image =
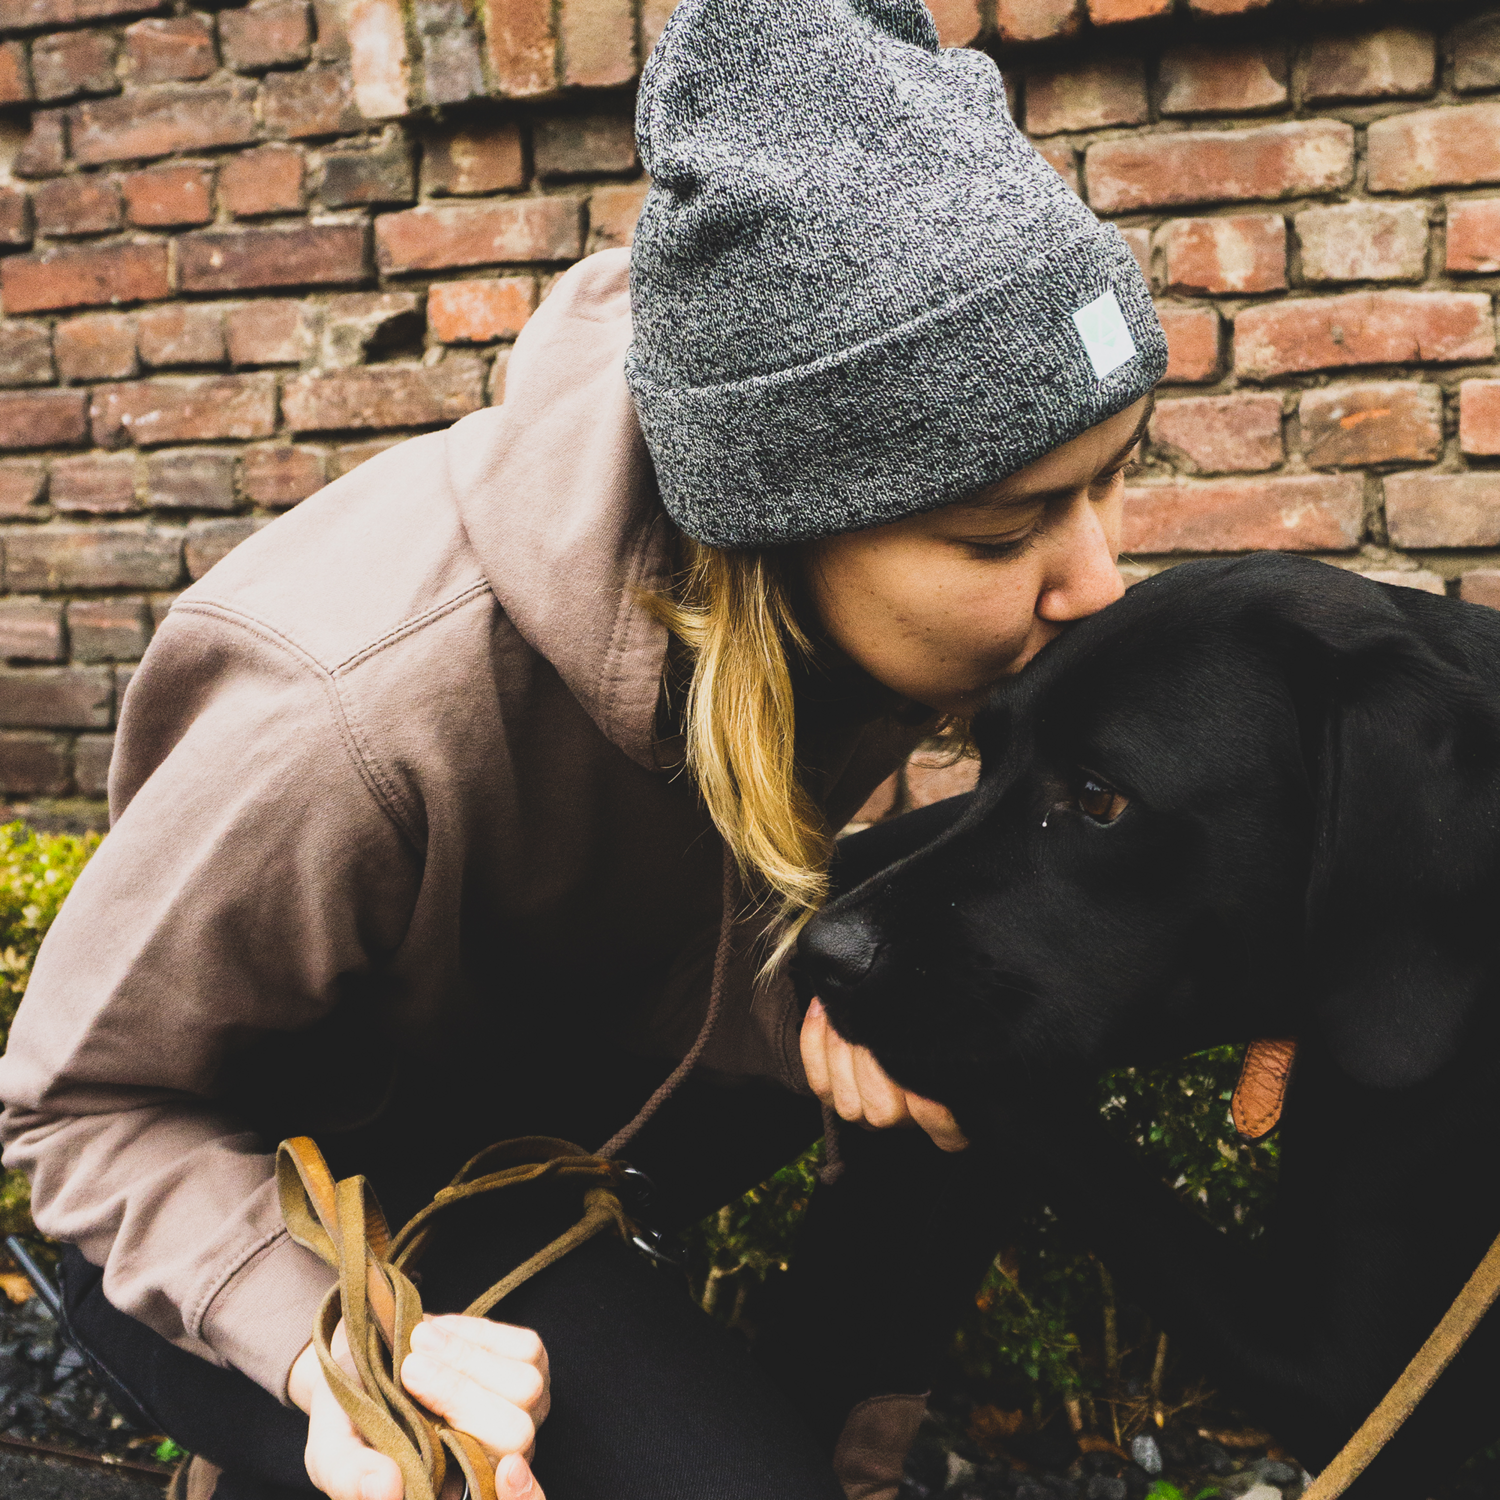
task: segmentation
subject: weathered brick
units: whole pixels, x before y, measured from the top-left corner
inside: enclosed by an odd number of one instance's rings
[[[199,80],[210,76],[218,66],[211,27],[206,18],[197,14],[162,19],[154,18],[139,21],[125,29],[125,41],[131,80],[136,85]]]
[[[1446,256],[1446,268],[1453,272],[1500,272],[1500,198],[1473,201],[1455,201],[1448,204]]]
[[[364,123],[355,104],[349,73],[344,68],[324,67],[266,76],[261,85],[261,108],[267,136],[295,139],[349,132],[359,129]]]
[[[444,283],[430,287],[428,302],[428,321],[434,337],[442,343],[481,343],[518,336],[535,306],[536,288],[531,278],[506,277],[495,280]]]
[[[56,459],[53,464],[50,481],[50,497],[54,508],[65,513],[126,513],[140,509],[136,494],[135,461],[131,454],[110,456],[91,455]]]
[[[402,436],[365,441],[341,446],[331,455],[329,477],[331,482],[390,448],[405,440]]]
[[[50,330],[43,324],[19,321],[0,321],[0,386],[18,386],[50,384],[54,378]]]
[[[43,495],[46,483],[46,468],[40,461],[0,461],[0,517],[14,517],[27,515]]]
[[[1168,290],[1190,293],[1256,293],[1283,289],[1286,285],[1286,229],[1281,215],[1236,215],[1227,217],[1172,220],[1158,231],[1158,241],[1164,248]]]
[[[66,736],[32,731],[0,731],[0,791],[12,796],[61,796],[72,787],[73,777]]]
[[[386,365],[296,376],[287,382],[282,404],[288,429],[300,432],[428,426],[448,423],[483,406],[483,366],[478,360],[450,358],[435,366]]]
[[[322,450],[305,446],[267,445],[248,448],[242,456],[241,479],[245,494],[253,503],[270,508],[283,508],[294,504],[314,493],[325,484],[325,456]]]
[[[1151,259],[1151,230],[1141,227],[1120,229],[1121,234],[1148,284],[1152,282]]]
[[[1425,204],[1358,203],[1305,210],[1295,216],[1294,223],[1301,248],[1302,278],[1316,282],[1368,280],[1421,280],[1425,273],[1428,232],[1428,211]]]
[[[1367,182],[1372,192],[1410,192],[1434,186],[1463,185],[1500,181],[1500,104],[1485,103],[1415,111],[1373,122],[1367,132]]]
[[[298,285],[333,285],[359,282],[366,274],[366,226],[360,221],[319,222],[315,220],[291,225],[189,233],[178,240],[179,267],[184,291],[227,291]]]
[[[1241,311],[1235,325],[1235,367],[1238,374],[1259,378],[1292,372],[1362,365],[1490,359],[1495,353],[1495,331],[1489,296],[1477,294],[1379,291],[1267,304]]]
[[[304,62],[310,57],[312,32],[309,8],[303,0],[256,0],[240,10],[228,9],[220,12],[218,20],[220,43],[226,65],[240,72],[251,73]]]
[[[575,87],[609,87],[629,82],[635,74],[635,16],[631,0],[559,0],[558,21],[562,83]]]
[[[1464,601],[1500,609],[1500,570],[1480,568],[1464,573],[1460,580],[1460,596]]]
[[[1007,43],[1023,43],[1072,36],[1081,28],[1084,9],[1082,0],[996,0],[996,23],[1001,41]]]
[[[978,781],[979,763],[977,759],[967,758],[955,760],[951,752],[918,750],[909,758],[905,768],[905,778],[909,807],[914,810],[973,790]]]
[[[1357,36],[1328,35],[1313,39],[1308,48],[1304,95],[1307,102],[1413,96],[1431,93],[1436,83],[1436,51],[1434,37],[1428,32],[1405,27],[1393,27]]]
[[[118,664],[113,669],[113,677],[115,688],[115,701],[117,705],[123,704],[125,695],[136,670],[135,664]]]
[[[326,11],[336,12],[343,29],[343,50],[348,55],[356,106],[365,119],[380,120],[402,116],[408,111],[410,86],[406,25],[400,0],[343,0],[341,4],[326,3],[318,10],[320,51],[325,30],[324,17]],[[334,61],[342,61],[335,51]]]
[[[104,797],[108,790],[108,771],[113,752],[114,738],[112,734],[93,733],[79,735],[74,747],[74,778],[78,795],[88,797]]]
[[[1395,461],[1429,462],[1441,455],[1443,429],[1442,394],[1436,386],[1407,381],[1391,381],[1331,386],[1302,393],[1299,410],[1303,450],[1308,463],[1315,466],[1358,465]]]
[[[1434,572],[1418,569],[1360,569],[1358,576],[1380,583],[1398,587],[1412,588],[1422,592],[1443,596],[1447,591],[1443,578]]]
[[[1476,379],[1462,382],[1460,388],[1459,440],[1463,452],[1473,455],[1500,455],[1500,379]]]
[[[185,162],[124,174],[122,184],[128,220],[134,225],[152,227],[180,227],[208,223],[213,217],[210,188],[212,168],[208,163]]]
[[[588,248],[590,252],[606,248],[627,247],[632,244],[635,226],[641,212],[650,182],[642,182],[607,186],[594,189],[588,200],[589,224]]]
[[[189,151],[254,142],[258,133],[253,108],[255,85],[237,80],[229,85],[210,87],[161,86],[135,91],[125,96],[75,105],[69,113],[73,158],[85,165],[147,159]]]
[[[33,237],[30,198],[24,188],[0,183],[0,245],[21,246],[29,244]]]
[[[0,657],[10,661],[59,662],[67,657],[63,627],[63,604],[36,598],[0,598]]]
[[[131,438],[140,446],[228,439],[246,440],[269,437],[275,429],[275,377],[269,373],[149,380],[113,386],[96,390],[93,408],[94,441],[101,447],[114,447]]]
[[[159,628],[177,597],[177,594],[155,594],[150,597],[150,609],[154,628]]]
[[[555,54],[556,40],[553,29],[551,0],[482,0],[490,65],[501,96],[519,98],[531,97],[551,92],[556,86]]]
[[[1036,136],[1144,123],[1148,117],[1144,65],[1138,57],[1099,58],[1058,68],[1034,69],[1028,74],[1026,88],[1026,127],[1029,134]]]
[[[1168,363],[1164,378],[1167,382],[1198,383],[1217,379],[1221,367],[1220,338],[1220,317],[1212,307],[1179,307],[1158,305],[1157,312],[1168,342]]]
[[[537,172],[544,179],[631,172],[637,165],[633,123],[628,116],[594,115],[549,117],[536,121],[533,131],[533,152]]]
[[[1352,180],[1354,144],[1353,127],[1339,121],[1315,119],[1230,132],[1197,132],[1129,137],[1097,142],[1087,147],[1086,162],[1090,203],[1100,212],[1120,212],[1156,206],[1294,197],[1345,187]]]
[[[72,446],[82,441],[87,433],[87,392],[67,390],[38,390],[21,392],[0,392],[0,449],[21,449]]]
[[[313,345],[313,313],[306,305],[290,300],[277,299],[253,302],[228,310],[225,322],[230,359],[234,365],[298,364],[311,353]]]
[[[274,213],[301,212],[303,205],[303,155],[299,147],[278,144],[265,146],[238,154],[225,162],[219,171],[219,192],[221,205],[238,218]]]
[[[575,260],[582,252],[582,203],[577,199],[556,197],[518,199],[471,206],[424,207],[382,216],[376,222],[376,256],[381,270],[387,273],[510,262]]]
[[[102,31],[73,31],[39,38],[33,43],[31,57],[33,84],[37,98],[45,102],[53,102],[88,93],[99,94],[116,92],[120,86],[115,70],[116,43],[110,33]]]
[[[1397,473],[1385,478],[1386,519],[1392,545],[1417,549],[1441,548],[1494,547],[1500,544],[1500,472],[1457,474]]]
[[[1196,13],[1219,16],[1243,14],[1261,9],[1270,4],[1270,0],[1189,0],[1189,10]]]
[[[1036,149],[1045,161],[1060,175],[1076,195],[1082,192],[1078,168],[1078,152],[1071,142],[1055,140],[1043,140],[1034,143]]]
[[[68,143],[66,110],[39,110],[32,114],[29,134],[12,162],[12,173],[21,178],[39,178],[57,175],[65,169]]]
[[[444,106],[487,94],[479,39],[475,31],[469,7],[464,0],[415,0],[414,11],[422,51],[424,96],[429,105]]]
[[[29,102],[33,97],[25,45],[22,41],[9,41],[0,44],[0,106]]]
[[[512,121],[454,129],[424,140],[422,171],[425,189],[432,194],[462,196],[484,194],[521,188],[527,183],[519,126]]]
[[[0,30],[15,30],[70,26],[146,13],[161,8],[157,0],[0,0]]]
[[[1454,87],[1463,92],[1500,88],[1500,17],[1492,13],[1482,15],[1454,29],[1449,36],[1454,66]]]
[[[270,521],[263,518],[238,517],[193,521],[188,526],[184,554],[189,576],[194,580],[201,578],[210,568]]]
[[[931,0],[929,6],[938,29],[940,45],[944,47],[957,47],[969,45],[981,34],[983,21],[978,0]]]
[[[233,510],[236,504],[234,489],[234,454],[221,449],[184,449],[152,454],[147,464],[147,485],[151,506],[162,509],[215,510]]]
[[[366,205],[410,203],[416,198],[416,174],[411,149],[404,136],[398,131],[389,133],[373,147],[353,147],[328,151],[324,156],[318,184],[318,193],[323,205],[332,208]]]
[[[42,184],[33,197],[37,231],[53,238],[103,233],[118,229],[123,221],[120,187],[114,179],[96,175],[55,178]]]
[[[644,59],[649,56],[676,6],[678,0],[641,0],[640,11],[640,56]]]
[[[1282,107],[1288,99],[1286,54],[1282,46],[1255,42],[1212,46],[1194,44],[1170,48],[1163,53],[1160,64],[1161,112],[1169,116],[1214,115],[1251,112]]]
[[[149,619],[145,600],[138,596],[119,598],[73,601],[68,606],[68,627],[72,656],[75,662],[93,663],[140,660],[149,638]]]
[[[136,336],[132,319],[125,314],[95,314],[60,321],[55,332],[55,352],[59,376],[66,381],[106,380],[128,378],[136,373]]]
[[[0,668],[0,695],[5,721],[10,726],[32,728],[109,728],[113,721],[114,689],[113,674],[105,668],[81,667]]]
[[[7,589],[25,592],[49,592],[77,589],[164,589],[176,586],[180,580],[183,531],[136,522],[113,522],[86,525],[68,524],[16,527],[4,532]]]
[[[373,359],[377,352],[389,354],[404,345],[420,344],[423,329],[419,298],[413,292],[354,293],[329,298],[321,307],[322,331],[318,360],[319,367],[326,370],[351,367]]]
[[[1276,394],[1259,393],[1166,400],[1157,404],[1150,423],[1150,439],[1152,446],[1168,449],[1186,459],[1199,472],[1208,473],[1261,471],[1279,466],[1283,459],[1281,398]]]
[[[226,359],[222,309],[210,304],[177,303],[144,311],[139,315],[137,338],[140,357],[148,367],[157,368],[175,365],[211,364],[221,363]]]
[[[1097,26],[1105,26],[1145,20],[1169,14],[1172,8],[1172,0],[1088,0],[1089,19]]]
[[[1139,485],[1126,489],[1122,550],[1149,554],[1238,552],[1246,550],[1349,551],[1358,546],[1363,528],[1362,482],[1358,476],[1301,475]]]

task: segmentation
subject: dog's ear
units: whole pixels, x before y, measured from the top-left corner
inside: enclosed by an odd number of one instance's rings
[[[1298,667],[1304,738],[1316,803],[1314,849],[1307,901],[1308,964],[1315,1018],[1336,1061],[1357,1083],[1399,1089],[1427,1081],[1459,1051],[1467,1018],[1500,965],[1493,911],[1500,840],[1500,720],[1493,686],[1478,679],[1446,636],[1474,621],[1465,609],[1426,599],[1396,602],[1389,595],[1325,618],[1302,636]]]

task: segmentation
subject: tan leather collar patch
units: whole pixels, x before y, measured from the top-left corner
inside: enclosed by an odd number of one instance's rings
[[[1232,1099],[1231,1114],[1237,1133],[1248,1139],[1258,1139],[1269,1133],[1279,1122],[1297,1048],[1296,1039],[1253,1040],[1247,1047],[1240,1077]]]

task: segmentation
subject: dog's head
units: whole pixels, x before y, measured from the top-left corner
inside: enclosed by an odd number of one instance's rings
[[[954,825],[834,901],[805,929],[798,956],[802,979],[846,1038],[867,1045],[900,1083],[968,1112],[1026,1100],[1035,1088],[1124,1062],[1148,1062],[1251,1036],[1319,1032],[1340,1066],[1362,1084],[1400,1088],[1428,1079],[1456,1052],[1469,1011],[1500,970],[1500,614],[1370,582],[1305,559],[1263,556],[1181,566],[1139,585],[1117,604],[1072,628],[997,691],[973,725],[983,761],[979,787]]]

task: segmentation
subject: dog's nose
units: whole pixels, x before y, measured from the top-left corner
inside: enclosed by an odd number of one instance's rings
[[[879,942],[873,927],[860,914],[829,914],[814,917],[801,936],[798,947],[799,960],[816,988],[819,983],[829,981],[843,988],[855,988],[871,971],[879,952]]]

